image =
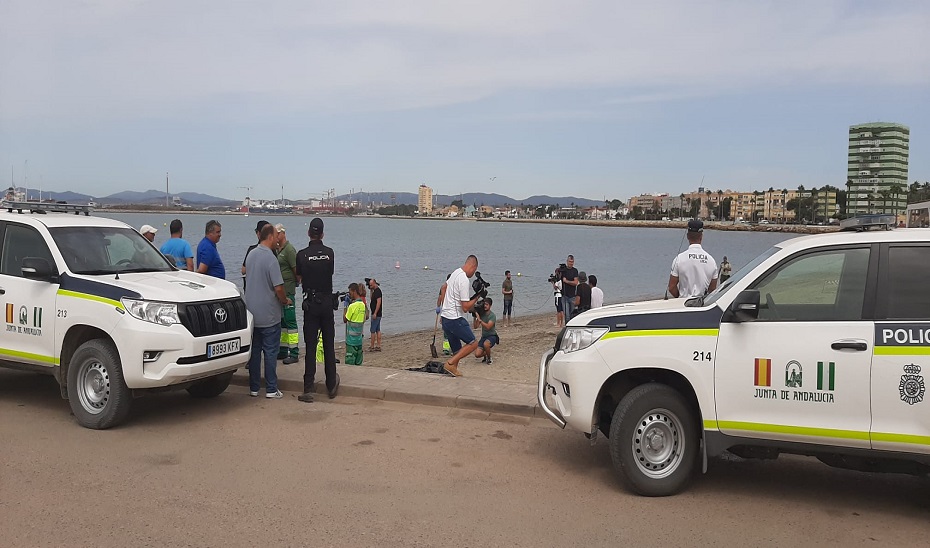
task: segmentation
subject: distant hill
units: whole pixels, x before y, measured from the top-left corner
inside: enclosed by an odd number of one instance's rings
[[[71,203],[86,203],[94,200],[93,196],[69,191],[61,192],[55,192],[30,188],[26,190],[27,199],[32,200],[38,200],[41,193],[41,200],[65,201]]]
[[[102,197],[97,201],[103,204],[146,204],[163,205],[165,202],[165,195],[164,191],[154,190],[148,190],[144,192],[130,191],[125,191],[110,195],[111,196]],[[189,204],[206,205],[232,205],[241,203],[235,200],[230,200],[200,193],[186,192],[179,192],[181,193],[171,194],[172,198],[175,196],[179,196],[183,203]]]
[[[577,206],[585,207],[605,204],[602,200],[594,200],[569,196],[557,197],[552,197],[544,195],[537,195],[522,199],[517,199],[504,195],[493,193],[464,193],[460,195],[434,195],[435,203],[442,205],[449,205],[455,200],[461,199],[465,205],[484,205],[496,207],[508,205],[530,205],[557,204],[566,207],[573,203]],[[416,205],[418,201],[418,195],[410,192],[366,192],[351,195],[345,194],[337,196],[337,200],[360,200],[366,204],[370,203],[390,205],[395,204]]]

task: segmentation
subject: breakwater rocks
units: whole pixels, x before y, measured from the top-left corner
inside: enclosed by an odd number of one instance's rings
[[[686,230],[688,221],[655,221],[621,220],[539,219],[483,218],[485,219],[477,219],[481,222],[505,222],[580,225],[618,227],[653,228],[668,228]],[[704,221],[704,228],[709,230],[772,232],[778,232],[804,234],[816,234],[839,231],[839,226],[819,226],[772,224],[757,224]]]

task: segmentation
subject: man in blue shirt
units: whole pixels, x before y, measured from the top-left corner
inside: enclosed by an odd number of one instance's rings
[[[205,236],[198,245],[197,250],[197,259],[198,265],[197,272],[216,277],[221,279],[225,279],[225,268],[216,246],[221,237],[221,224],[215,220],[210,220],[206,225]]]
[[[179,218],[171,221],[169,228],[171,233],[171,238],[164,243],[160,249],[161,253],[166,256],[170,255],[175,259],[176,265],[179,269],[193,271],[193,255],[191,245],[182,237],[183,229],[183,225]]]

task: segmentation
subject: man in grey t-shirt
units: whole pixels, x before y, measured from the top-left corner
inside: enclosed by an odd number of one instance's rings
[[[248,364],[250,380],[250,396],[255,397],[259,395],[261,376],[261,363],[263,354],[265,365],[266,398],[280,399],[284,394],[277,388],[276,358],[280,341],[282,306],[293,304],[291,299],[287,297],[284,288],[284,283],[279,264],[272,250],[276,237],[274,226],[268,224],[261,229],[258,246],[247,255],[245,267],[249,277],[249,282],[245,290],[245,300],[247,308],[253,315],[253,332],[250,358]]]

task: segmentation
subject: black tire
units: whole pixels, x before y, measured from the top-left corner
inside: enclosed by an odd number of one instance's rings
[[[223,393],[229,386],[233,377],[234,371],[224,373],[199,381],[187,388],[188,393],[193,397],[198,398],[213,398]]]
[[[634,388],[623,398],[613,414],[609,437],[611,459],[618,476],[632,491],[644,496],[668,496],[680,492],[692,477],[697,461],[700,434],[695,419],[695,414],[684,398],[675,390],[665,385],[657,384],[646,384]]]
[[[124,381],[119,354],[110,342],[102,339],[96,339],[83,343],[74,354],[68,367],[67,380],[67,390],[70,407],[79,424],[87,428],[96,429],[106,429],[123,423],[129,415],[132,403],[132,395]]]

